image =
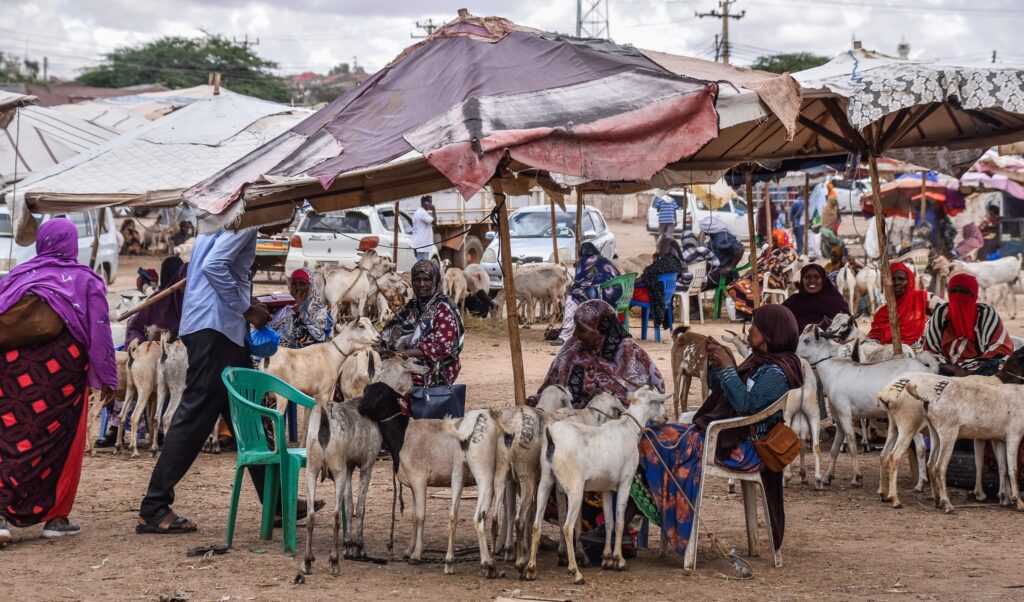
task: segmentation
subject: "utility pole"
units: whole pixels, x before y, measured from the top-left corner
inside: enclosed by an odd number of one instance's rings
[[[997,59],[997,50],[993,50],[992,53],[991,63],[996,63]]]
[[[433,23],[432,19],[428,19],[424,24],[417,21],[415,23],[416,28],[424,30],[427,35],[417,35],[411,32],[410,37],[414,39],[423,39],[428,37],[434,33],[442,25]]]
[[[43,82],[48,82],[48,57],[44,55],[43,60]]]
[[[608,11],[608,0],[577,0],[576,37],[610,39],[610,33]]]
[[[716,9],[706,13],[699,13],[695,12],[695,16],[699,18],[711,17],[722,19],[721,47],[721,52],[722,62],[726,64],[730,64],[729,24],[730,19],[739,20],[745,16],[745,9],[737,14],[730,14],[730,5],[736,0],[719,0],[720,11]]]

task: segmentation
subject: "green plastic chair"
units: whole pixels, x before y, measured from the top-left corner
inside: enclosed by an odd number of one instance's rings
[[[627,330],[629,329],[629,304],[632,299],[637,273],[627,273],[619,276],[605,282],[598,286],[602,292],[607,289],[617,287],[622,287],[622,292],[615,308],[616,316],[620,313],[624,316],[622,323]]]
[[[310,408],[316,407],[315,400],[299,391],[287,383],[267,373],[245,368],[226,368],[222,373],[222,380],[227,388],[232,422],[237,449],[237,464],[233,483],[225,543],[230,547],[232,543],[244,468],[263,464],[265,470],[260,539],[272,540],[277,499],[280,499],[282,522],[282,549],[285,554],[292,555],[296,552],[296,519],[299,471],[306,465],[306,448],[288,448],[284,416],[273,409],[262,406],[262,401],[268,393],[274,393],[296,404]],[[268,419],[273,425],[275,445],[270,449],[263,421]]]
[[[724,275],[720,275],[718,284],[714,294],[714,318],[719,319],[720,317],[722,304],[727,294],[727,289],[726,280]],[[750,261],[733,269],[731,273],[739,274],[751,267]]]

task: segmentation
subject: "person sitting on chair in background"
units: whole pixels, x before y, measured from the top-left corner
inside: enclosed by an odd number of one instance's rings
[[[679,274],[683,268],[682,252],[677,242],[669,236],[658,238],[657,249],[653,263],[646,268],[637,279],[634,291],[634,299],[638,301],[645,301],[649,303],[651,317],[658,328],[671,328],[668,319],[668,309],[665,304],[666,292],[660,278],[667,274]]]
[[[436,221],[436,211],[432,203],[432,198],[429,194],[420,199],[421,205],[413,215],[413,229],[410,243],[414,251],[417,261],[429,260],[431,247],[434,243],[433,225]]]
[[[707,246],[718,259],[719,263],[719,275],[725,277],[725,282],[729,284],[736,276],[734,270],[741,263],[744,253],[744,248],[738,239],[729,229],[728,225],[723,221],[715,217],[711,216],[701,220],[698,225],[706,237]]]
[[[657,212],[658,218],[658,237],[673,237],[676,221],[676,212],[682,208],[676,199],[661,189],[654,189],[655,198],[653,206]]]
[[[958,273],[949,279],[947,289],[948,302],[937,307],[928,322],[924,335],[924,348],[940,357],[940,374],[955,376],[977,375],[990,376],[997,372],[1001,364],[1013,351],[1012,342],[996,310],[992,306],[978,302],[979,285],[975,277],[966,273]]]
[[[829,278],[824,268],[816,264],[808,264],[801,269],[800,276],[796,285],[798,292],[792,295],[784,301],[783,305],[792,312],[797,322],[798,330],[802,332],[807,325],[830,321],[837,315],[841,313],[850,314],[848,303]]]
[[[980,229],[984,241],[983,245],[976,255],[977,259],[982,261],[987,260],[989,256],[998,251],[1001,245],[999,238],[1000,220],[1000,208],[993,204],[987,207],[987,215],[980,225]]]
[[[898,262],[890,264],[894,292],[897,302],[897,313],[902,342],[908,345],[916,346],[924,333],[928,316],[931,312],[929,292],[916,288],[916,278],[911,270],[902,263]],[[893,336],[889,321],[889,309],[886,304],[876,310],[868,336],[867,337],[882,344],[892,344]]]
[[[175,534],[197,531],[197,525],[173,512],[174,488],[191,467],[219,417],[231,426],[228,396],[220,374],[228,367],[253,367],[247,344],[248,326],[263,327],[271,320],[265,306],[252,303],[252,270],[258,234],[271,235],[280,231],[286,223],[260,230],[252,229],[238,232],[222,231],[198,237],[194,247],[185,291],[179,335],[186,348],[188,363],[185,391],[172,421],[140,508],[135,533]],[[263,466],[253,466],[248,470],[261,500],[263,495]],[[306,513],[304,501],[300,500],[297,513],[300,517]]]
[[[621,297],[622,291],[621,287],[612,287],[602,290],[600,285],[620,275],[619,271],[610,260],[604,257],[592,242],[583,242],[580,247],[575,277],[565,302],[562,328],[552,344],[564,344],[572,335],[575,327],[574,314],[577,307],[588,300],[602,298],[614,307]]]
[[[270,322],[270,326],[280,337],[279,346],[287,348],[300,348],[326,341],[332,335],[333,319],[331,313],[316,294],[311,294],[311,275],[308,269],[301,268],[294,271],[289,278],[289,292],[295,300],[294,305],[283,307],[276,312]]]

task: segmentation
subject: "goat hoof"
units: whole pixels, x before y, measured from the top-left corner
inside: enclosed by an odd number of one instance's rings
[[[405,559],[407,563],[407,564],[414,565],[419,565],[423,562],[418,558],[406,557]]]
[[[601,570],[611,570],[615,568],[615,564],[614,560],[610,557],[606,557],[602,559]]]
[[[495,579],[499,576],[495,566],[493,563],[483,566],[484,577],[488,579]]]
[[[820,491],[823,490],[823,483],[821,479],[816,479],[815,482],[815,489]]]
[[[628,567],[624,559],[620,559],[615,565],[615,570],[621,572],[628,571]]]
[[[559,555],[558,558],[557,564],[561,567],[567,567],[568,565],[568,560],[567,556]]]
[[[305,584],[305,575],[303,572],[299,572],[294,578],[293,580],[293,584],[296,585],[300,585]]]
[[[953,515],[957,514],[955,507],[950,504],[946,504],[944,508],[944,513],[948,515]]]
[[[903,507],[902,503],[898,500],[894,500],[892,504],[892,508],[895,509],[900,509]]]
[[[853,488],[859,488],[863,486],[863,477],[859,478],[856,476],[851,480],[850,487]]]
[[[920,493],[924,491],[924,487],[923,484],[914,487],[914,491]]]
[[[450,575],[454,574],[454,563],[451,563],[447,561],[444,564],[444,574],[446,575]]]
[[[537,573],[536,566],[532,565],[528,565],[525,570],[520,576],[521,580],[530,581],[535,581],[537,577]]]
[[[574,585],[583,585],[585,584],[585,580],[583,576],[581,575],[575,575],[573,581]]]
[[[312,568],[315,558],[313,557],[307,557],[303,563],[302,572],[307,575],[312,573]]]

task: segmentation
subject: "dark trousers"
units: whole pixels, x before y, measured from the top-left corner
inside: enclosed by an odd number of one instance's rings
[[[673,237],[674,235],[675,223],[673,222],[671,223],[659,223],[658,230],[658,237],[659,239],[664,236]]]
[[[214,330],[207,329],[181,337],[187,352],[189,365],[186,377],[186,386],[179,407],[172,420],[161,454],[154,467],[148,489],[140,507],[140,517],[150,522],[161,519],[169,510],[174,501],[174,486],[182,479],[194,462],[215,425],[218,417],[222,417],[227,425],[232,429],[226,388],[221,379],[221,372],[228,367],[251,367],[250,356],[245,348],[237,345],[224,335]],[[249,467],[250,476],[261,499],[263,490],[263,467]]]

